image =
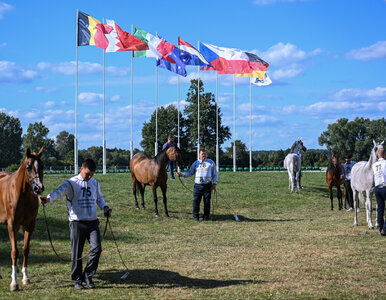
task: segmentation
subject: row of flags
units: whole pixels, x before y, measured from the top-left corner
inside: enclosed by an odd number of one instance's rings
[[[106,52],[133,51],[133,57],[151,57],[156,59],[156,65],[183,76],[188,76],[185,67],[188,65],[200,66],[200,70],[207,71],[214,70],[221,74],[234,74],[239,77],[251,77],[251,83],[261,86],[268,85],[272,82],[266,73],[269,64],[256,55],[248,52],[233,48],[220,47],[205,43],[199,42],[199,51],[187,42],[178,37],[178,46],[168,42],[158,34],[154,36],[142,29],[135,27],[134,35],[123,30],[112,20],[106,20],[105,24],[85,13],[78,11],[78,46],[82,46],[93,45],[99,48],[105,49]]]

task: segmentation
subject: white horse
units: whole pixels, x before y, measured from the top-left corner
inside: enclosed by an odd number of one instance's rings
[[[376,154],[379,148],[383,146],[383,140],[379,145],[373,140],[374,147],[371,152],[370,157],[368,161],[361,161],[356,163],[353,167],[351,171],[351,186],[353,191],[354,207],[355,214],[354,219],[354,226],[358,226],[357,206],[359,208],[358,195],[362,204],[365,204],[366,210],[366,217],[369,229],[374,229],[372,222],[372,203],[371,201],[374,190],[374,177],[372,169],[372,164],[376,162],[377,159]],[[364,191],[366,194],[366,201],[364,200],[363,195]],[[378,223],[376,220],[376,227],[378,227]]]
[[[300,188],[300,180],[301,164],[301,160],[297,153],[300,151],[305,151],[307,150],[300,138],[298,138],[294,143],[291,148],[289,153],[285,158],[284,163],[284,167],[287,169],[289,177],[289,189],[290,189],[292,193],[295,187],[296,188],[296,192],[298,192]]]

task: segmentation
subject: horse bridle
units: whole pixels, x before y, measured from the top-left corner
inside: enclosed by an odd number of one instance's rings
[[[34,162],[35,163],[31,164],[26,163],[26,167],[27,175],[29,183],[32,187],[34,194],[38,195],[36,189],[35,191],[36,186],[39,190],[39,183],[41,183],[42,187],[42,191],[44,191],[44,187],[42,182],[40,181],[39,172],[39,163],[37,159],[35,158],[34,157]],[[34,165],[35,167],[35,174],[37,174],[33,177],[31,177],[31,165]],[[36,182],[38,179],[38,183]],[[36,166],[35,164],[36,162]]]

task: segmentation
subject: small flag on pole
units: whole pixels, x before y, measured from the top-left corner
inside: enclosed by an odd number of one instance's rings
[[[272,82],[267,73],[265,76],[265,79],[256,78],[252,78],[250,79],[251,83],[256,85],[259,86],[267,86],[271,84]]]

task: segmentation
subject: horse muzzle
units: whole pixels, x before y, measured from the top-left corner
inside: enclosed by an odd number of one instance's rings
[[[44,185],[40,183],[33,183],[32,185],[34,194],[39,195],[41,195],[44,191]]]

